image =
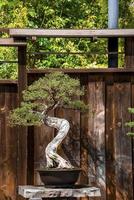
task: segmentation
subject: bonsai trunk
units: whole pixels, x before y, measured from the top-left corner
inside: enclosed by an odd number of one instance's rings
[[[58,147],[61,143],[67,134],[69,130],[70,126],[68,121],[64,119],[55,117],[45,116],[44,120],[43,120],[46,125],[50,127],[56,128],[58,131],[57,135],[56,136],[47,146],[45,152],[46,153],[47,167],[50,168],[56,167],[57,168],[73,168],[73,167],[70,163],[64,159],[59,155],[57,153],[57,149]]]

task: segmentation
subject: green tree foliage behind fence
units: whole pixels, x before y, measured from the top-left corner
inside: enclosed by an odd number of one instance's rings
[[[26,27],[35,28],[72,28],[81,29],[85,28],[92,29],[96,29],[107,28],[107,14],[108,16],[107,1],[105,0],[97,0],[93,1],[85,0],[39,0],[29,1],[14,0],[10,1],[4,0],[0,2],[0,27],[17,28],[22,28]],[[107,57],[106,53],[107,49],[107,40],[105,39],[97,40],[95,43],[88,39],[44,39],[40,38],[34,42],[29,42],[28,51],[33,52],[67,52],[68,54],[46,54],[45,56],[34,55],[30,54],[28,57],[28,67],[47,68],[80,68],[101,67],[107,66]],[[134,13],[134,7],[133,0],[120,0],[120,10],[119,27],[122,28],[133,27]],[[16,70],[17,68],[15,64],[7,64],[0,62],[0,78],[16,78]],[[16,60],[15,51],[16,50],[0,48],[0,60],[10,60]],[[120,56],[120,66],[124,65],[123,64],[123,58],[124,57]],[[120,42],[119,50],[123,52],[122,42]],[[69,52],[79,52],[82,54],[69,54]],[[2,35],[0,36],[6,37],[7,35]],[[83,52],[89,52],[85,54]]]

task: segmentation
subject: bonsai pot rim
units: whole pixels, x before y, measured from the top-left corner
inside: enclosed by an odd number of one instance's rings
[[[82,171],[82,169],[80,168],[75,167],[73,168],[38,168],[34,170],[37,171],[43,171],[41,172],[46,171]]]

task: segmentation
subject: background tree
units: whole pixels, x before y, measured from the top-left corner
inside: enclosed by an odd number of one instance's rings
[[[34,1],[28,0],[27,1],[21,0],[4,0],[0,2],[0,27],[19,28],[59,28],[94,29],[98,29],[107,28],[108,11],[107,7],[107,0],[49,0],[32,0]],[[30,54],[28,57],[28,61],[27,66],[30,68],[34,67],[41,68],[82,68],[107,67],[107,39],[101,39],[93,42],[89,39],[59,39],[50,38],[52,39],[39,38],[33,43],[35,44],[29,42],[28,49],[29,52],[42,52],[46,51],[53,52],[65,52],[69,53],[65,55],[57,54],[48,54],[41,56]],[[133,0],[119,0],[119,28],[134,28],[133,22],[134,20],[134,5]],[[17,78],[17,65],[1,63],[0,66],[0,78]],[[16,56],[16,51],[12,48],[6,48],[0,47],[0,60],[13,60],[17,59]],[[123,61],[124,57],[121,55],[119,55],[119,65],[123,66]],[[121,41],[119,47],[119,51],[124,52],[123,45],[123,41]],[[89,52],[85,54],[68,54],[71,52]],[[6,36],[1,34],[1,36]]]
[[[39,126],[43,123],[58,130],[57,136],[50,142],[46,148],[47,167],[69,168],[73,166],[67,161],[57,154],[57,149],[60,144],[67,134],[69,129],[69,122],[64,119],[49,116],[49,112],[57,108],[58,107],[62,107],[72,109],[78,109],[84,112],[87,108],[83,101],[75,99],[79,97],[84,94],[84,90],[80,87],[80,83],[78,79],[74,79],[60,72],[56,72],[47,75],[43,78],[41,78],[28,87],[23,93],[23,101],[20,107],[15,109],[10,113],[9,118],[10,125],[22,125],[26,126],[37,125]]]
[[[0,3],[0,28],[23,28],[28,27],[28,9],[25,5],[24,7],[23,1],[17,0],[1,0]],[[6,63],[0,62],[0,78],[3,78],[8,79],[6,78],[16,79],[17,77],[17,71],[18,67],[17,64],[10,63]],[[12,47],[0,47],[0,61],[11,61],[16,60],[17,62],[17,49]],[[8,34],[2,33],[0,33],[0,37],[8,37]]]

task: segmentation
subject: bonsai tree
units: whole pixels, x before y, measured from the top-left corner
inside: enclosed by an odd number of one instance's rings
[[[52,127],[58,130],[56,137],[47,145],[45,152],[46,156],[47,166],[49,168],[55,167],[56,168],[70,168],[74,167],[69,162],[64,159],[57,153],[57,149],[60,144],[68,133],[70,127],[69,122],[65,119],[54,117],[49,116],[49,112],[57,108],[57,107],[61,107],[73,109],[78,109],[82,111],[88,108],[83,101],[75,99],[84,94],[84,89],[80,87],[80,83],[78,79],[74,79],[63,73],[59,72],[55,72],[46,75],[46,76],[36,81],[26,89],[23,93],[23,100],[20,106],[10,112],[9,117],[9,121],[11,126],[20,125],[28,126],[35,125],[39,126],[42,124]]]
[[[133,128],[134,126],[134,121],[130,121],[126,123],[126,127],[127,126],[131,128]],[[128,111],[132,114],[134,114],[134,108],[128,108]],[[134,136],[134,132],[128,132],[127,135],[130,136]]]

